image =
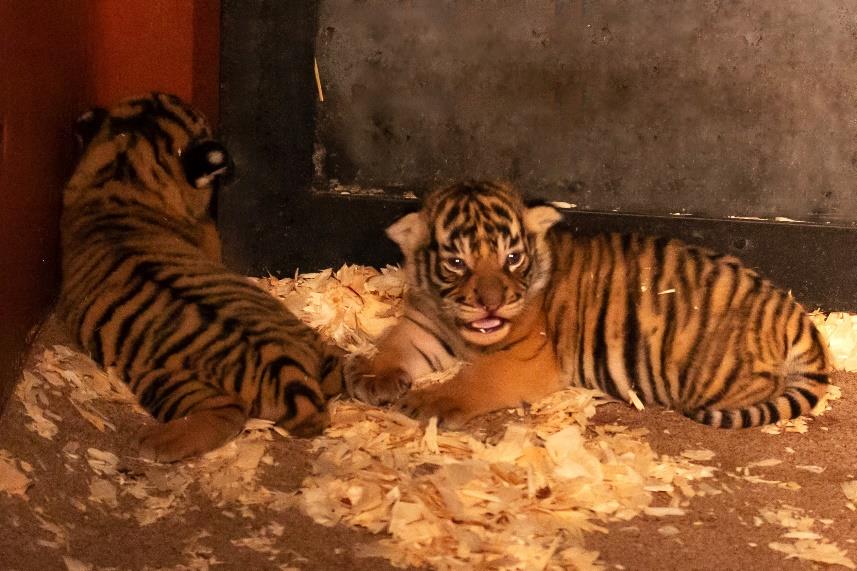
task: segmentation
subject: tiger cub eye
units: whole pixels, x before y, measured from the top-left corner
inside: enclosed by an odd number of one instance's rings
[[[520,264],[524,256],[519,252],[512,252],[507,255],[506,260],[506,266],[510,268],[514,268]]]

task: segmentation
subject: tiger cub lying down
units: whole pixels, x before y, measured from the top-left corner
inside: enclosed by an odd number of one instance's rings
[[[831,360],[821,336],[797,301],[734,259],[670,239],[615,234],[584,238],[556,225],[562,215],[550,205],[527,208],[512,187],[490,183],[462,183],[431,193],[420,211],[403,217],[386,232],[402,248],[409,287],[403,319],[380,341],[376,357],[354,361],[346,374],[351,394],[374,405],[393,402],[398,409],[423,420],[434,416],[448,426],[457,426],[482,413],[531,402],[568,385],[596,389],[627,402],[633,390],[643,402],[675,408],[699,423],[726,428],[751,427],[796,417],[811,410],[827,389]],[[410,392],[411,379],[448,367],[459,359],[468,363],[449,382]]]
[[[341,391],[343,383],[339,356],[274,298],[220,264],[220,243],[209,211],[214,205],[216,188],[233,167],[225,148],[213,140],[210,128],[198,112],[174,96],[156,93],[122,102],[111,110],[95,109],[84,114],[75,125],[85,151],[64,192],[64,209],[61,222],[63,283],[57,311],[77,340],[101,366],[114,366],[150,413],[163,423],[142,431],[140,442],[142,455],[162,461],[174,461],[217,448],[238,434],[250,416],[273,420],[296,435],[314,435],[327,426],[326,398]]]

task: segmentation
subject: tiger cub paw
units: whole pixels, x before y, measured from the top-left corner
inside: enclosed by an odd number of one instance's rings
[[[386,405],[396,401],[410,389],[412,382],[411,376],[404,369],[397,367],[389,369],[375,370],[371,361],[364,356],[356,356],[350,360],[346,368],[346,374],[348,389],[351,396],[372,405]]]
[[[294,418],[288,421],[282,420],[276,424],[288,431],[291,436],[302,438],[308,438],[321,434],[330,422],[330,418],[329,413],[325,410],[320,411],[316,411],[308,415],[298,418]]]
[[[139,452],[141,457],[159,462],[174,462],[209,452],[225,444],[240,433],[247,419],[245,414],[235,409],[209,409],[191,413],[184,417],[160,424],[143,428],[138,434]]]
[[[418,420],[425,422],[432,417],[437,417],[438,425],[450,429],[459,428],[476,415],[463,403],[452,395],[446,394],[441,390],[428,388],[412,391],[397,402],[394,408],[400,412]]]

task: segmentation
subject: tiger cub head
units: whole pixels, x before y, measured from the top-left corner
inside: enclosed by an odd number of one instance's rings
[[[210,214],[215,205],[216,190],[232,173],[234,167],[226,148],[214,139],[211,128],[202,114],[176,96],[154,92],[143,96],[126,99],[110,109],[94,108],[79,117],[74,127],[82,156],[65,192],[65,202],[68,207],[81,198],[92,198],[93,193],[103,193],[108,188],[118,188],[112,182],[134,190],[136,200],[157,205],[180,216],[198,219]]]
[[[490,346],[504,339],[528,302],[543,290],[548,281],[551,259],[545,235],[550,228],[561,219],[561,213],[549,205],[526,207],[520,195],[508,185],[488,182],[466,182],[440,189],[429,194],[419,212],[404,216],[387,229],[387,234],[403,251],[409,284],[413,293],[433,299],[444,320],[453,325],[467,343],[479,346]]]

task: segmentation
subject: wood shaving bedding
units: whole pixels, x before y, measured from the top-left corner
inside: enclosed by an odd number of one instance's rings
[[[645,431],[629,431],[619,427],[589,427],[587,421],[594,413],[598,398],[592,391],[568,389],[533,405],[528,416],[509,426],[501,440],[493,445],[464,432],[436,431],[433,422],[425,429],[407,417],[349,402],[338,402],[333,409],[333,425],[315,445],[320,453],[313,476],[304,481],[301,508],[316,521],[325,525],[348,524],[391,535],[370,552],[386,557],[398,565],[428,565],[440,569],[484,567],[496,569],[541,568],[546,569],[595,568],[596,554],[586,552],[582,532],[603,531],[602,522],[629,520],[642,513],[658,517],[684,514],[681,506],[692,483],[712,476],[714,468],[696,465],[683,458],[658,457],[641,438]],[[577,558],[583,555],[588,564],[578,567]]]
[[[857,371],[857,315],[841,312],[834,312],[825,314],[817,310],[809,316],[826,338],[837,369],[852,372]]]
[[[822,534],[813,530],[819,522],[804,513],[801,509],[786,504],[777,508],[768,508],[761,510],[760,515],[755,522],[758,527],[764,523],[781,526],[787,531],[780,536],[784,539],[794,539],[790,542],[779,541],[769,543],[768,547],[776,551],[786,554],[787,559],[794,558],[821,563],[844,566],[850,569],[855,569],[855,563],[848,557],[846,552],[833,543],[824,538]]]
[[[70,442],[61,449],[68,468],[89,472],[89,499],[70,499],[83,512],[90,505],[111,506],[131,500],[134,506],[124,516],[145,525],[195,508],[189,491],[196,486],[235,517],[252,518],[255,507],[284,511],[296,505],[321,524],[357,526],[384,535],[376,545],[363,549],[366,555],[380,555],[399,565],[425,565],[439,569],[481,568],[500,569],[602,569],[597,553],[585,547],[585,533],[605,531],[604,524],[639,517],[671,518],[688,513],[692,497],[722,494],[728,487],[714,483],[715,467],[697,464],[714,460],[712,450],[690,449],[675,457],[656,454],[646,442],[646,431],[589,423],[602,398],[588,390],[568,389],[514,413],[515,417],[500,439],[459,432],[440,431],[431,423],[424,428],[402,415],[343,400],[332,404],[333,426],[314,444],[313,475],[305,480],[298,496],[259,484],[260,471],[277,468],[267,449],[284,432],[265,421],[252,421],[237,440],[201,458],[178,465],[147,464],[140,474],[120,470],[117,453]],[[324,335],[352,352],[371,352],[375,340],[400,314],[404,283],[399,268],[345,267],[283,280],[252,279]],[[54,439],[60,419],[51,410],[51,400],[66,397],[80,416],[100,431],[116,431],[104,405],[118,402],[146,416],[124,384],[80,354],[60,345],[47,348],[34,369],[26,373],[16,392],[30,419],[27,428],[45,439]],[[776,547],[788,556],[848,565],[847,554],[813,535],[818,531],[790,528]],[[33,475],[29,464],[0,451],[0,492],[24,497]],[[251,536],[231,540],[234,545],[274,554],[283,529],[272,523]],[[218,563],[209,544],[215,540],[201,532],[184,550],[197,569]],[[38,518],[48,535],[39,542],[55,549],[68,548],[65,529],[45,515]],[[767,458],[730,477],[791,489],[798,484],[754,476],[748,469],[777,465]],[[805,418],[773,427],[777,432],[808,431]],[[842,483],[846,504],[854,509],[854,481]],[[824,319],[822,325],[846,332],[846,318]],[[677,535],[677,527],[665,524],[659,531],[665,537]],[[67,568],[91,568],[87,564],[68,557]],[[833,338],[840,360],[847,342]],[[816,474],[822,468],[805,463],[798,469]],[[441,382],[446,376],[436,375],[419,383]]]

